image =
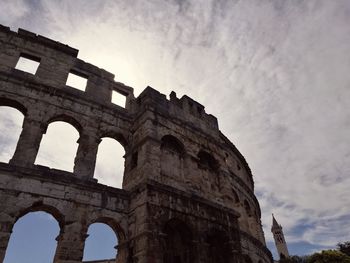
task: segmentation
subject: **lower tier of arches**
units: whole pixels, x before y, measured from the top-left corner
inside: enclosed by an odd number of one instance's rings
[[[250,258],[255,263],[271,263],[271,256],[265,246],[248,234],[243,232],[239,229],[238,220],[239,214],[232,210],[204,199],[152,181],[145,181],[130,192],[98,184],[94,181],[81,181],[69,173],[34,167],[30,169],[0,163],[0,263],[3,262],[14,225],[22,217],[33,212],[42,211],[51,215],[57,222],[60,230],[57,238],[57,247],[53,257],[53,263],[77,263],[83,261],[85,241],[88,236],[88,227],[95,223],[107,224],[114,232],[118,239],[116,263],[146,263],[150,262],[161,263],[243,263]]]

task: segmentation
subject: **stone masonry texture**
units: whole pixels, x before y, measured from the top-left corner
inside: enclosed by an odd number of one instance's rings
[[[118,238],[116,262],[121,263],[268,263],[272,262],[271,253],[266,247],[260,219],[261,215],[259,204],[254,194],[254,185],[251,171],[245,159],[231,142],[220,132],[216,118],[205,112],[204,106],[186,96],[178,98],[173,91],[169,98],[149,86],[135,99],[132,87],[114,81],[114,75],[77,58],[78,50],[47,38],[21,29],[16,32],[0,25],[0,106],[7,106],[15,108],[24,114],[22,130],[15,152],[9,163],[0,163],[0,263],[3,261],[13,227],[17,220],[29,212],[44,211],[52,215],[59,223],[60,233],[57,239],[57,246],[53,263],[81,263],[88,226],[96,222],[105,223],[114,230]],[[51,122],[64,121],[74,126],[81,135],[72,173],[34,164],[42,137]],[[123,187],[119,189],[100,184],[94,178],[94,170],[99,142],[105,137],[114,138],[125,148]],[[65,85],[69,72],[87,78],[85,92]],[[20,56],[40,63],[35,75],[15,68]],[[115,105],[111,100],[113,90],[126,97],[126,107]]]

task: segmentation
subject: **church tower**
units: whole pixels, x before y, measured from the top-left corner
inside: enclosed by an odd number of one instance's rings
[[[273,218],[271,231],[273,234],[278,253],[280,257],[281,258],[285,258],[289,257],[289,255],[286,242],[285,241],[284,235],[282,230],[282,226],[278,224],[272,213],[272,220]]]

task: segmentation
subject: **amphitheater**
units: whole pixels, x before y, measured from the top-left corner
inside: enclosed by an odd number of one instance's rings
[[[187,96],[177,97],[174,91],[169,97],[148,86],[138,97],[134,97],[132,88],[113,80],[115,75],[77,58],[78,50],[47,38],[22,29],[15,33],[7,27],[0,26],[0,106],[9,106],[21,111],[24,116],[22,131],[10,163],[0,163],[0,262],[3,262],[13,227],[18,219],[30,212],[41,211],[49,213],[59,222],[60,231],[53,263],[73,263],[82,262],[85,241],[89,225],[98,222],[106,224],[114,230],[118,238],[117,255],[113,262],[124,263],[239,263],[243,262],[272,263],[272,256],[266,246],[260,218],[261,214],[259,204],[254,194],[254,184],[251,171],[245,159],[232,143],[219,131],[217,119],[206,112],[202,105]],[[42,138],[50,124],[57,121],[66,122],[74,126],[79,132],[78,148],[75,159],[73,173],[34,164]],[[117,140],[125,149],[125,165],[122,190],[98,183],[94,176],[96,157],[99,143],[105,136]],[[34,75],[15,68],[20,57],[40,63]],[[86,89],[82,91],[66,85],[67,78],[70,73],[87,79]],[[125,97],[125,107],[115,105],[111,101],[113,91]]]

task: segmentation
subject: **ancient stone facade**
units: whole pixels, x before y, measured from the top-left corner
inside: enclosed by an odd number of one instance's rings
[[[89,225],[95,222],[102,222],[112,227],[118,238],[118,252],[116,263],[182,263],[197,262],[205,263],[272,262],[271,252],[266,248],[260,218],[261,214],[258,202],[254,194],[254,186],[251,172],[244,158],[236,148],[220,131],[215,117],[206,113],[202,105],[188,97],[177,98],[173,91],[169,98],[148,86],[136,99],[132,88],[114,81],[114,75],[77,58],[77,50],[68,46],[21,29],[15,32],[6,27],[0,27],[0,105],[13,107],[24,113],[23,129],[17,144],[16,150],[9,164],[0,163],[0,263],[4,257],[13,226],[20,217],[31,211],[44,211],[54,216],[61,228],[54,260],[55,263],[76,263],[82,261],[84,245]],[[34,164],[41,140],[49,124],[55,121],[63,121],[71,124],[78,130],[80,135],[73,173],[52,169]],[[104,137],[114,138],[125,147],[125,168],[122,190],[99,184],[93,176],[99,142]],[[66,79],[70,72],[87,78],[87,85],[84,92],[66,85]],[[20,56],[40,63],[34,75],[15,68]],[[111,103],[111,95],[114,90],[127,98],[125,108]]]

